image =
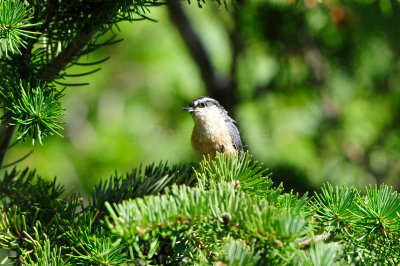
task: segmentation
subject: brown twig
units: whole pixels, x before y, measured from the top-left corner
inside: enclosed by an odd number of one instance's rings
[[[208,91],[211,92],[220,88],[219,79],[212,64],[210,57],[203,43],[198,34],[195,30],[191,22],[184,11],[180,3],[173,0],[167,0],[170,18],[178,30],[186,45],[191,55],[198,66],[202,77],[204,81]]]
[[[321,242],[319,241],[324,241],[327,235],[325,234],[322,234],[318,235],[313,238],[304,240],[304,241],[297,243],[295,244],[304,248],[309,248],[311,244],[312,243]]]
[[[326,62],[322,52],[318,46],[310,35],[305,29],[299,31],[298,36],[298,40],[306,63],[311,72],[313,80],[318,84],[324,84],[327,78],[327,73],[328,71]]]
[[[178,30],[190,53],[190,54],[197,65],[209,96],[220,101],[223,106],[227,109],[231,116],[234,116],[234,109],[236,105],[236,85],[235,77],[225,77],[218,75],[212,63],[211,58],[204,44],[199,35],[196,31],[190,20],[187,16],[180,3],[175,0],[167,0],[169,15],[172,22]]]

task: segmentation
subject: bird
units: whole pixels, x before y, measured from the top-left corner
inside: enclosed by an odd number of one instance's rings
[[[192,146],[197,156],[201,158],[208,155],[215,159],[216,153],[240,153],[244,150],[239,131],[235,124],[236,122],[230,117],[224,107],[216,100],[205,96],[201,96],[193,100],[188,107],[181,108],[190,113],[194,122],[194,126],[191,138]]]

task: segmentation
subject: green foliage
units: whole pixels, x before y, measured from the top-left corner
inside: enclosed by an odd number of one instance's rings
[[[194,175],[184,166],[169,166],[164,163],[136,169],[124,177],[115,175],[95,188],[95,200],[89,203],[76,194],[65,194],[63,187],[53,182],[45,181],[28,170],[6,172],[1,181],[0,246],[11,251],[8,259],[14,262],[21,261],[27,264],[38,265],[58,264],[63,265],[120,265],[124,263],[145,264],[184,264],[269,265],[273,264],[306,265],[340,265],[344,263],[368,265],[378,264],[387,265],[399,263],[399,195],[388,186],[368,187],[364,197],[355,188],[335,187],[327,184],[312,199],[292,193],[283,193],[281,186],[274,187],[270,178],[260,174],[261,164],[255,166],[249,154],[227,156],[222,154],[213,159],[207,159],[194,166],[197,183],[193,183]],[[255,190],[253,184],[268,184],[268,189]],[[257,176],[261,182],[256,183],[251,174]],[[205,180],[210,176],[217,181]],[[240,186],[236,181],[240,179]]]
[[[60,263],[60,265],[92,264],[117,265],[127,261],[127,253],[126,244],[122,243],[118,236],[105,228],[103,211],[105,208],[99,199],[119,202],[131,196],[137,197],[160,192],[166,185],[170,185],[176,182],[192,183],[187,166],[178,166],[168,167],[166,163],[161,163],[157,166],[151,165],[146,167],[144,171],[137,169],[126,175],[126,179],[117,176],[111,177],[110,184],[127,184],[125,193],[120,186],[117,191],[125,194],[125,196],[117,198],[113,187],[100,184],[95,190],[95,200],[85,206],[83,198],[73,192],[65,193],[64,187],[58,184],[44,180],[28,169],[21,171],[16,170],[6,171],[0,181],[0,247],[13,251],[8,259],[15,262],[20,261],[34,265],[47,265],[51,263]],[[136,189],[142,188],[147,190],[143,191],[135,190],[129,185],[136,185]]]
[[[241,153],[238,157],[227,154],[221,154],[214,159],[216,160],[211,160],[210,158],[204,159],[200,162],[199,169],[195,171],[195,172],[199,186],[204,189],[209,189],[213,184],[223,182],[233,182],[236,186],[240,186],[242,190],[255,194],[261,195],[264,194],[272,187],[273,183],[269,177],[269,175],[263,175],[269,170],[263,168],[260,164],[251,160],[251,155],[247,152],[245,153]]]
[[[318,211],[321,215],[319,217],[322,222],[329,228],[328,232],[334,235],[340,230],[345,230],[354,223],[356,218],[353,214],[357,213],[356,197],[359,196],[358,191],[353,188],[347,188],[344,186],[334,188],[329,184],[325,184],[322,188],[321,194],[315,194],[316,204]]]
[[[70,247],[71,252],[68,256],[78,264],[87,265],[87,264],[92,265],[94,264],[99,265],[119,265],[126,261],[126,255],[124,252],[125,246],[121,244],[119,240],[113,242],[113,236],[107,231],[106,231],[101,227],[97,227],[93,225],[95,217],[92,212],[86,212],[79,214],[77,221],[66,221],[66,225],[64,229],[66,238],[67,238],[71,248]]]
[[[331,243],[327,244],[319,242],[320,243],[315,243],[314,247],[310,249],[309,256],[309,261],[303,264],[306,265],[311,265],[315,266],[322,265],[339,265],[341,264],[337,262],[337,258],[339,258],[342,254],[341,250],[340,249],[340,245],[337,243]]]
[[[33,250],[22,250],[21,253],[20,260],[22,264],[26,265],[45,266],[50,265],[65,266],[69,266],[74,264],[69,263],[69,258],[62,258],[62,248],[57,248],[57,246],[50,243],[50,241],[46,235],[40,236],[35,228],[35,238],[25,233],[26,237],[26,241],[33,247]],[[42,237],[45,240],[41,240]]]
[[[105,202],[114,203],[119,203],[127,199],[141,197],[148,195],[156,194],[162,192],[165,187],[172,184],[191,184],[193,181],[192,171],[190,166],[181,165],[170,167],[165,163],[161,163],[157,166],[153,165],[147,166],[143,171],[142,167],[135,169],[124,177],[118,175],[117,173],[109,179],[101,182],[93,188],[93,201],[92,205],[99,210],[103,210]]]
[[[232,240],[228,242],[227,242],[224,247],[224,251],[221,255],[221,260],[219,260],[227,265],[248,265],[250,266],[255,265],[259,265],[258,262],[260,258],[259,254],[255,254],[251,252],[250,248],[242,241],[238,240]]]
[[[60,99],[62,96],[62,92],[57,91],[53,86],[45,84],[41,85],[37,84],[24,83],[21,79],[19,86],[10,91],[0,86],[0,93],[3,98],[3,102],[7,102],[5,119],[11,120],[10,125],[16,125],[20,134],[18,138],[24,140],[31,135],[33,144],[34,144],[36,138],[42,145],[42,138],[49,134],[53,134],[54,133],[60,136],[62,135],[58,132],[63,129],[59,120],[63,115],[64,110],[61,106]]]
[[[371,264],[376,263],[384,263],[391,264],[395,263],[400,256],[400,250],[398,249],[400,233],[400,226],[399,208],[400,197],[397,192],[392,192],[392,188],[385,185],[375,186],[373,189],[370,185],[366,190],[366,196],[361,196],[355,188],[335,187],[335,188],[328,184],[322,188],[322,194],[316,194],[315,201],[318,212],[318,220],[325,225],[322,227],[327,229],[327,238],[345,240],[345,253],[350,254],[354,252],[355,255],[347,258],[350,262]]]
[[[34,39],[33,38],[40,33],[27,30],[25,29],[32,27],[39,25],[40,24],[32,24],[28,21],[32,19],[32,8],[25,2],[20,1],[16,0],[0,0],[0,58],[4,55],[7,56],[9,52],[13,53],[17,53],[21,54],[19,46],[26,48],[27,43],[25,39],[28,38]]]
[[[291,203],[293,208],[287,208],[283,203],[287,198],[281,194],[281,188],[272,188],[272,183],[270,179],[260,178],[260,182],[269,184],[268,191],[264,189],[260,195],[256,195],[248,188],[255,183],[249,173],[259,174],[254,168],[249,155],[229,156],[221,154],[212,161],[211,159],[201,162],[197,172],[198,186],[193,188],[173,185],[170,189],[165,190],[164,194],[135,199],[112,205],[105,203],[110,215],[106,220],[111,231],[120,236],[123,242],[129,245],[131,259],[137,259],[146,260],[152,263],[171,263],[177,261],[172,255],[180,254],[181,260],[214,262],[218,254],[223,254],[225,241],[231,238],[244,240],[246,244],[252,247],[253,254],[259,252],[265,264],[280,261],[291,262],[296,251],[299,247],[298,243],[308,237],[312,228],[310,211],[304,203],[304,198],[295,200]],[[200,171],[216,178],[215,182],[210,181],[208,189],[204,189],[204,185],[207,181]],[[243,252],[237,259],[247,261],[254,256],[254,261],[260,259],[257,255],[248,256]],[[233,177],[234,182],[221,179],[229,177]],[[241,179],[240,186],[237,185],[236,178]],[[250,165],[249,169],[242,165]],[[224,178],[221,173],[228,174]],[[240,173],[245,179],[236,174]],[[291,195],[291,199],[296,198]]]
[[[378,188],[376,185],[374,189],[370,186],[368,187],[366,192],[366,196],[364,200],[360,200],[357,204],[360,210],[360,219],[359,223],[362,223],[363,227],[368,228],[372,232],[380,230],[387,238],[391,231],[400,233],[400,218],[398,214],[400,207],[400,197],[396,191],[392,191],[392,187],[382,185]]]

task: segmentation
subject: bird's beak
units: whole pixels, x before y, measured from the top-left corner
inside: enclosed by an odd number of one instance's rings
[[[192,107],[184,107],[181,109],[190,112],[188,113],[194,112],[194,108]]]

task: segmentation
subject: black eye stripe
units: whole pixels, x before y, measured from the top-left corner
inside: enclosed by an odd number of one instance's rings
[[[197,105],[197,107],[199,107],[203,108],[210,105],[209,104],[207,101],[201,101],[203,102],[199,102]]]
[[[215,105],[215,106],[219,106],[218,102],[217,102],[214,100],[203,100],[205,101],[198,102],[196,105],[196,107],[203,107]]]

